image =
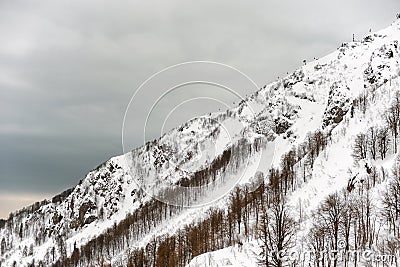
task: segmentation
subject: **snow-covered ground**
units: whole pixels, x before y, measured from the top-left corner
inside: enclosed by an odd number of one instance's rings
[[[259,262],[256,256],[260,254],[261,250],[257,243],[253,241],[254,242],[247,242],[242,245],[243,246],[237,245],[229,247],[213,252],[203,254],[194,258],[187,267],[244,267],[242,266],[251,267],[259,267]]]

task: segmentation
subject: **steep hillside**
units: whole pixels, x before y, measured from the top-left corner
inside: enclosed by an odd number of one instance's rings
[[[282,264],[292,264],[299,266],[330,264],[341,266],[396,266],[399,262],[399,237],[400,193],[399,164],[400,160],[397,149],[400,94],[399,43],[400,37],[400,24],[398,20],[388,28],[367,36],[360,42],[345,43],[335,52],[323,59],[325,63],[318,60],[308,64],[295,74],[296,84],[288,89],[295,93],[287,98],[299,103],[298,97],[314,103],[315,96],[321,97],[325,101],[324,109],[313,108],[304,104],[302,110],[309,109],[310,120],[298,121],[299,127],[292,126],[287,132],[309,131],[316,120],[319,128],[329,131],[327,145],[316,159],[299,156],[305,148],[303,144],[278,139],[278,150],[295,146],[292,150],[299,160],[292,165],[295,182],[295,189],[286,194],[287,210],[296,222],[293,235],[289,234],[293,242],[283,248]],[[272,244],[266,244],[268,238],[264,236],[262,227],[258,226],[259,235],[250,235],[245,242],[195,257],[188,266],[252,266],[265,265],[266,259],[272,267],[276,262]],[[337,251],[339,256],[336,261],[328,255],[320,252]],[[286,155],[276,164],[284,172]],[[273,209],[266,212],[274,224],[274,213]],[[287,77],[279,85],[279,87],[287,88]],[[337,220],[336,232],[330,228]],[[350,255],[348,259],[340,258],[341,255]],[[362,252],[354,258],[354,251]],[[269,231],[273,233],[273,224]],[[360,255],[365,252],[368,256]]]
[[[306,64],[288,76],[262,88],[232,110],[196,118],[153,141],[124,155],[112,158],[91,172],[75,187],[50,200],[41,202],[10,215],[8,220],[0,225],[0,244],[1,266],[56,265],[100,265],[170,266],[198,266],[253,265],[264,260],[274,260],[274,256],[265,257],[265,252],[275,246],[263,244],[263,235],[273,228],[274,205],[284,202],[294,226],[290,247],[300,249],[315,244],[309,240],[310,231],[318,228],[315,224],[326,200],[344,189],[350,193],[341,195],[363,202],[366,193],[369,202],[377,203],[375,208],[368,207],[368,223],[363,223],[363,233],[373,236],[358,242],[358,231],[349,229],[347,237],[356,236],[356,242],[345,241],[347,246],[366,245],[371,249],[379,250],[390,240],[399,238],[395,219],[388,228],[380,209],[385,206],[381,197],[393,179],[391,172],[397,153],[397,131],[400,123],[393,126],[392,120],[400,120],[400,115],[390,120],[400,83],[400,46],[400,20],[386,29],[369,35],[361,41],[342,44],[336,51],[325,57]],[[371,151],[371,127],[381,134],[376,139],[375,156]],[[324,240],[320,233],[318,241],[329,243],[337,249],[338,240]],[[231,194],[222,194],[235,186]],[[375,181],[366,187],[364,181]],[[247,256],[253,260],[244,261]]]

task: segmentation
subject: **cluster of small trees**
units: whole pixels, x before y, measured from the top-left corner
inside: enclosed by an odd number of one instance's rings
[[[389,232],[393,233],[393,236],[400,240],[400,163],[398,160],[393,167],[392,174],[393,178],[388,185],[383,197],[383,207],[384,205],[383,214],[384,219],[387,223]]]
[[[380,252],[384,255],[392,255],[388,260],[387,264],[398,264],[398,259],[396,256],[400,247],[400,162],[398,158],[392,170],[392,178],[383,194],[382,207],[376,206],[371,196],[371,190],[376,184],[385,180],[386,173],[379,174],[375,168],[366,166],[367,170],[367,176],[359,178],[356,186],[351,186],[346,189],[328,196],[320,205],[317,210],[313,213],[312,218],[313,224],[309,233],[308,244],[311,249],[315,252],[314,257],[314,262],[316,266],[337,266],[338,262],[338,258],[348,267],[351,261],[356,266],[365,259],[360,258],[359,251],[364,251],[368,249]],[[338,257],[332,257],[332,254],[323,254],[327,251],[336,252]],[[345,252],[343,259],[338,256],[341,250]],[[383,236],[379,235],[383,228],[385,229]]]
[[[387,111],[384,115],[385,119],[393,137],[394,149],[394,153],[397,153],[397,139],[399,134],[400,120],[400,93],[398,90],[395,94],[394,99],[391,105]]]
[[[393,153],[397,153],[398,139],[400,131],[400,93],[396,92],[394,99],[387,111],[383,114],[383,118],[386,123],[386,125],[382,127],[371,126],[366,133],[361,133],[357,135],[354,143],[353,150],[353,155],[356,160],[365,159],[370,156],[374,160],[378,158],[384,159],[391,149]],[[361,100],[356,103],[365,103],[366,101],[361,101]],[[389,144],[392,140],[392,145]]]
[[[389,151],[390,147],[390,139],[389,130],[387,127],[383,127],[379,128],[375,126],[371,126],[368,130],[366,134],[362,133],[358,134],[355,139],[353,149],[353,157],[357,160],[366,159],[368,156],[375,160],[379,158],[384,159],[387,155]]]
[[[329,256],[322,251],[338,252],[342,250],[349,252],[350,250],[371,249],[376,239],[376,219],[372,216],[374,208],[371,201],[369,190],[360,189],[360,191],[349,192],[345,190],[341,192],[337,192],[327,197],[313,215],[313,225],[310,232],[308,241],[309,245],[315,252],[315,257],[322,260],[315,260],[317,266],[326,264],[336,266],[338,258]],[[357,254],[352,255],[346,254],[344,260],[346,267],[351,260],[356,264],[361,260],[357,258]]]
[[[294,165],[300,164],[303,170],[303,182],[306,182],[306,174],[307,170],[311,170],[314,164],[315,160],[324,149],[328,143],[330,133],[325,133],[319,130],[308,133],[305,141],[296,148],[294,147],[282,156],[280,168],[282,170],[272,169],[270,172],[269,180],[275,192],[284,192],[285,194],[289,191],[293,191],[297,188],[300,181],[298,181],[299,177],[295,172]]]
[[[271,187],[276,194],[281,192],[285,193],[296,190],[300,182],[298,181],[299,177],[296,173],[295,168],[296,164],[302,165],[303,177],[303,181],[306,182],[306,174],[307,170],[311,170],[314,164],[315,160],[324,149],[328,143],[329,137],[329,133],[325,133],[319,130],[308,133],[306,140],[297,147],[294,147],[282,156],[281,160],[280,169],[276,168],[271,168],[268,178]]]

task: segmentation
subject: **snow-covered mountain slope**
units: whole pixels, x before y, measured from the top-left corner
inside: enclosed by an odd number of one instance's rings
[[[116,231],[121,224],[141,224],[145,219],[154,221],[151,226],[143,227],[130,237],[107,253],[100,259],[92,259],[90,264],[99,265],[109,262],[118,266],[127,263],[130,249],[148,246],[157,237],[178,232],[188,225],[205,219],[210,208],[226,209],[229,196],[220,193],[234,186],[248,184],[261,177],[267,177],[271,162],[276,168],[280,165],[282,156],[294,147],[298,149],[309,136],[309,132],[319,131],[330,135],[330,141],[307,170],[301,157],[295,167],[295,171],[300,179],[296,180],[296,190],[289,194],[289,202],[293,208],[293,213],[302,218],[302,226],[296,235],[299,240],[306,238],[310,226],[311,214],[328,195],[347,186],[350,178],[356,174],[358,180],[365,172],[364,165],[354,164],[352,147],[357,134],[367,131],[371,125],[382,126],[384,122],[382,115],[389,107],[395,92],[399,90],[400,61],[400,20],[385,29],[367,36],[360,42],[345,43],[336,51],[327,56],[304,65],[288,76],[265,86],[231,110],[194,119],[155,140],[124,155],[110,159],[88,174],[77,186],[50,200],[44,201],[10,215],[4,226],[0,228],[0,244],[1,266],[25,266],[40,262],[47,266],[74,256],[76,250],[87,248],[90,242],[98,241],[106,231]],[[152,214],[159,204],[146,192],[150,192],[159,199],[178,205],[165,208],[165,214]],[[225,261],[217,253],[194,258],[190,267],[210,259]],[[395,155],[373,163],[376,168],[391,168]],[[185,190],[177,189],[177,185],[196,186],[203,185],[202,189],[188,196]],[[230,252],[239,255],[236,264],[244,264],[239,260],[249,254],[227,247],[222,254]],[[354,106],[362,101],[370,103],[365,112],[354,112]],[[242,246],[247,250],[251,244],[247,243]],[[197,206],[192,209],[180,206]],[[229,263],[208,266],[223,266]],[[301,214],[297,214],[300,206]],[[249,266],[255,262],[249,261]]]
[[[335,52],[322,59],[311,62],[293,74],[276,83],[279,91],[286,81],[295,75],[297,82],[289,88],[288,101],[301,106],[299,118],[288,130],[293,135],[318,127],[331,129],[329,144],[315,161],[312,168],[305,170],[305,164],[301,162],[295,165],[295,171],[299,177],[306,176],[304,184],[299,178],[298,189],[288,195],[289,208],[293,216],[299,220],[300,224],[296,234],[296,245],[291,251],[297,252],[295,258],[305,251],[314,225],[313,216],[324,201],[331,195],[343,190],[352,191],[351,185],[359,191],[365,190],[365,182],[372,176],[380,176],[381,181],[368,190],[369,196],[368,200],[373,204],[370,216],[374,227],[378,227],[384,242],[390,243],[392,239],[397,240],[382,217],[384,202],[383,197],[387,190],[393,168],[400,161],[392,143],[391,154],[383,159],[378,157],[373,159],[368,155],[366,159],[354,160],[354,148],[358,134],[371,135],[371,129],[380,129],[388,126],[385,117],[400,88],[400,66],[399,61],[400,21],[396,21],[388,28],[367,36],[360,42],[345,43]],[[203,254],[194,258],[187,266],[257,266],[260,255],[260,243],[252,241],[239,246],[234,246]],[[298,142],[290,138],[283,140],[278,136],[280,155],[293,145],[298,146]],[[368,262],[360,257],[358,266],[370,266],[380,261]],[[385,266],[397,266],[396,260],[389,258]],[[385,245],[374,244],[370,249],[381,250]],[[301,262],[292,260],[292,264],[307,265],[307,261]],[[351,110],[353,106],[358,106],[359,112]],[[340,267],[345,262],[338,262]]]

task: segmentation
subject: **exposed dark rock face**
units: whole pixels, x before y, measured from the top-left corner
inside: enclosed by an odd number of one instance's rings
[[[334,83],[331,87],[329,94],[328,101],[326,108],[324,112],[323,121],[323,127],[326,127],[332,124],[337,124],[341,122],[349,110],[351,106],[351,102],[349,96],[350,88],[345,85]]]

